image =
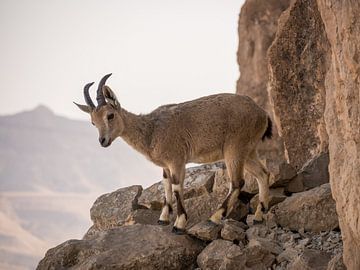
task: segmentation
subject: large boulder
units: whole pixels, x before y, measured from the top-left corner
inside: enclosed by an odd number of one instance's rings
[[[138,204],[138,199],[141,194],[142,190],[141,186],[137,185],[119,189],[117,191],[102,195],[95,202],[92,207],[90,211],[91,218],[93,222],[96,229],[101,230],[107,229],[123,225],[132,211],[141,208]]]
[[[37,267],[38,270],[47,269],[124,269],[134,270],[139,269],[189,269],[194,268],[197,256],[203,248],[203,244],[199,241],[188,236],[180,236],[172,233],[166,228],[160,226],[144,225],[133,225],[102,231],[95,234],[93,238],[86,240],[69,240],[48,251]]]
[[[330,46],[324,30],[324,26],[316,1],[304,0],[297,0],[280,17],[275,39],[268,52],[270,84],[269,89],[275,115],[275,121],[285,145],[287,157],[290,163],[296,170],[300,170],[306,162],[315,156],[327,150],[328,138],[326,131],[324,118],[325,104],[325,77],[328,66],[328,57],[330,50]]]
[[[239,42],[237,57],[240,70],[240,77],[237,83],[237,93],[249,96],[254,99],[256,103],[266,110],[273,119],[273,113],[267,93],[268,74],[267,65],[267,51],[274,39],[277,28],[278,19],[281,14],[290,4],[290,0],[247,0],[242,7],[240,15],[238,28]],[[283,143],[277,132],[277,127],[273,124],[273,138],[260,145],[259,149],[260,157],[266,160],[271,171],[279,164],[285,161]]]
[[[325,184],[321,186],[304,192],[294,194],[272,208],[270,215],[273,214],[276,223],[283,227],[298,231],[302,230],[316,232],[332,230],[339,226],[336,211],[335,201],[333,200],[330,187],[330,184]]]
[[[329,137],[329,143],[330,163],[329,167],[330,181],[337,208],[341,230],[344,238],[344,262],[348,269],[360,269],[360,214],[359,210],[360,192],[360,111],[360,82],[359,77],[360,63],[359,59],[360,55],[360,1],[317,0],[317,1],[328,39],[331,45],[330,67],[326,77],[326,99],[325,116],[326,126]]]

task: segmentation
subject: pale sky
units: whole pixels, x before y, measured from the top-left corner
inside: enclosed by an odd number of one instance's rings
[[[238,42],[237,31],[238,16],[243,0],[184,0],[180,1],[167,0],[33,0],[0,0],[0,115],[12,113],[31,108],[44,103],[57,113],[73,118],[87,119],[89,117],[73,106],[72,101],[83,103],[82,87],[88,82],[93,81],[98,82],[103,75],[112,72],[113,76],[108,81],[108,85],[115,91],[122,106],[135,113],[146,113],[160,105],[188,100],[202,96],[220,92],[234,92],[239,73],[236,61],[236,54]]]

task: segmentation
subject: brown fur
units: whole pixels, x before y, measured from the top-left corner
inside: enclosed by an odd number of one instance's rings
[[[90,112],[92,121],[99,130],[99,137],[106,139],[105,146],[109,146],[114,139],[121,137],[136,150],[143,154],[151,161],[165,170],[170,177],[170,184],[179,184],[179,196],[178,203],[183,200],[183,185],[185,169],[185,165],[190,162],[201,163],[208,163],[221,160],[225,160],[233,187],[238,190],[239,184],[243,179],[243,167],[249,164],[257,178],[268,177],[268,172],[257,161],[256,148],[264,135],[269,125],[267,113],[262,109],[249,97],[232,94],[217,94],[178,104],[173,104],[161,106],[150,113],[145,115],[136,115],[127,111],[121,107],[110,87],[104,86],[103,91],[108,103]],[[109,122],[107,118],[112,113],[116,116]],[[267,197],[264,202],[267,208]],[[172,204],[167,198],[166,203]],[[222,209],[221,214],[228,210]],[[266,194],[267,185],[264,189]],[[216,217],[213,221],[218,222]],[[231,188],[229,195],[233,192]],[[262,170],[264,175],[260,175]]]

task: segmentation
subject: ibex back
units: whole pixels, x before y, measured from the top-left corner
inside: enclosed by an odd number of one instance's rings
[[[272,138],[271,121],[266,112],[262,109],[249,97],[232,94],[217,94],[178,104],[163,105],[146,115],[136,115],[125,110],[120,104],[113,91],[105,85],[106,79],[112,74],[108,74],[100,81],[97,91],[97,106],[92,102],[89,93],[89,89],[92,84],[87,84],[84,89],[84,95],[87,106],[74,103],[82,110],[90,114],[92,123],[98,128],[100,145],[107,148],[117,137],[121,137],[130,145],[155,164],[163,168],[163,182],[165,190],[165,200],[159,220],[159,224],[165,225],[169,224],[169,215],[172,209],[172,196],[174,191],[177,202],[177,217],[172,230],[177,233],[183,233],[187,222],[187,215],[184,207],[183,188],[185,173],[185,165],[190,162],[201,163],[207,163],[224,160],[226,165],[230,180],[230,187],[229,192],[225,200],[216,212],[210,217],[210,221],[217,223],[228,216],[239,197],[240,191],[244,184],[244,167],[257,178],[259,189],[259,202],[255,214],[255,222],[261,222],[263,218],[263,212],[267,210],[269,198],[269,172],[259,160],[257,154],[257,145],[266,138]]]

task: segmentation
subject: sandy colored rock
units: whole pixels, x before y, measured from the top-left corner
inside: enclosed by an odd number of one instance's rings
[[[301,230],[317,232],[323,231],[332,230],[338,227],[338,218],[336,213],[335,204],[331,194],[330,184],[323,184],[325,185],[303,192],[294,194],[272,208],[271,211],[274,214],[276,222],[281,226],[297,231]]]
[[[294,260],[288,267],[288,269],[297,270],[326,270],[331,257],[328,253],[316,250],[305,249],[303,253],[296,258]]]
[[[281,202],[286,199],[286,197],[284,193],[284,188],[276,188],[274,189],[270,189],[269,200],[269,207],[273,207],[272,206]],[[257,194],[251,199],[250,204],[251,209],[254,214],[255,212],[259,202],[259,195]]]
[[[270,85],[269,89],[275,115],[275,121],[285,145],[286,153],[289,162],[296,170],[300,170],[306,162],[315,156],[327,150],[328,138],[326,131],[324,118],[325,104],[325,77],[328,66],[328,57],[330,50],[330,45],[325,34],[324,27],[316,1],[297,0],[280,17],[275,39],[268,52]]]
[[[137,185],[118,189],[117,191],[102,195],[96,200],[92,207],[90,211],[91,218],[96,228],[100,230],[108,229],[114,227],[123,225],[125,221],[132,211],[141,208],[138,204],[138,198],[142,191],[142,187]]]
[[[278,19],[281,14],[290,4],[290,0],[270,0],[266,1],[258,0],[247,0],[242,7],[239,20],[238,35],[239,33],[239,43],[237,57],[240,70],[240,77],[237,83],[237,93],[249,96],[254,99],[256,103],[266,110],[273,119],[273,112],[268,98],[267,87],[268,80],[267,59],[267,51],[271,44],[275,36],[277,29],[277,25]],[[261,158],[267,161],[268,167],[272,172],[272,167],[285,161],[284,154],[283,143],[278,134],[275,124],[273,126],[273,139],[266,141],[259,146],[259,153]]]
[[[246,226],[246,225],[242,223],[235,220],[226,220],[221,231],[221,238],[225,240],[232,241],[242,242],[244,241],[246,236],[244,227]]]
[[[38,270],[47,269],[124,269],[182,269],[188,269],[195,266],[197,256],[203,248],[202,243],[186,235],[180,236],[174,234],[160,226],[142,225],[132,225],[98,232],[95,237],[89,240],[69,240],[48,251],[37,267]]]
[[[221,167],[221,164],[208,164],[190,168],[187,169],[184,181],[184,198],[187,199],[207,194],[212,192],[213,185],[214,183],[215,171]],[[150,209],[155,210],[161,210],[164,200],[165,193],[162,181],[160,181],[152,185],[144,190],[139,198],[139,204],[143,205]],[[174,196],[173,201],[175,205],[176,201]]]
[[[201,252],[197,258],[197,262],[198,266],[202,269],[211,270],[218,270],[220,267],[230,248],[232,247],[238,251],[240,252],[241,248],[237,246],[232,243],[232,242],[220,239],[219,239],[212,242]]]
[[[326,126],[329,137],[329,143],[330,163],[329,167],[330,181],[339,216],[340,227],[344,237],[344,262],[348,269],[360,269],[360,225],[359,221],[360,217],[359,207],[360,195],[360,123],[360,84],[359,77],[360,63],[359,59],[360,51],[360,1],[317,0],[325,28],[332,50],[330,67],[326,77],[326,103],[325,116]]]
[[[188,234],[195,236],[195,237],[205,241],[211,241],[216,239],[220,236],[220,232],[222,228],[222,224],[216,224],[207,220],[203,221],[196,224],[188,230]]]
[[[148,209],[137,209],[130,213],[128,217],[126,219],[124,225],[128,226],[136,224],[144,224],[157,225],[158,220],[161,212]]]
[[[346,270],[346,267],[343,262],[342,254],[340,253],[336,255],[329,261],[327,268],[327,270]]]

